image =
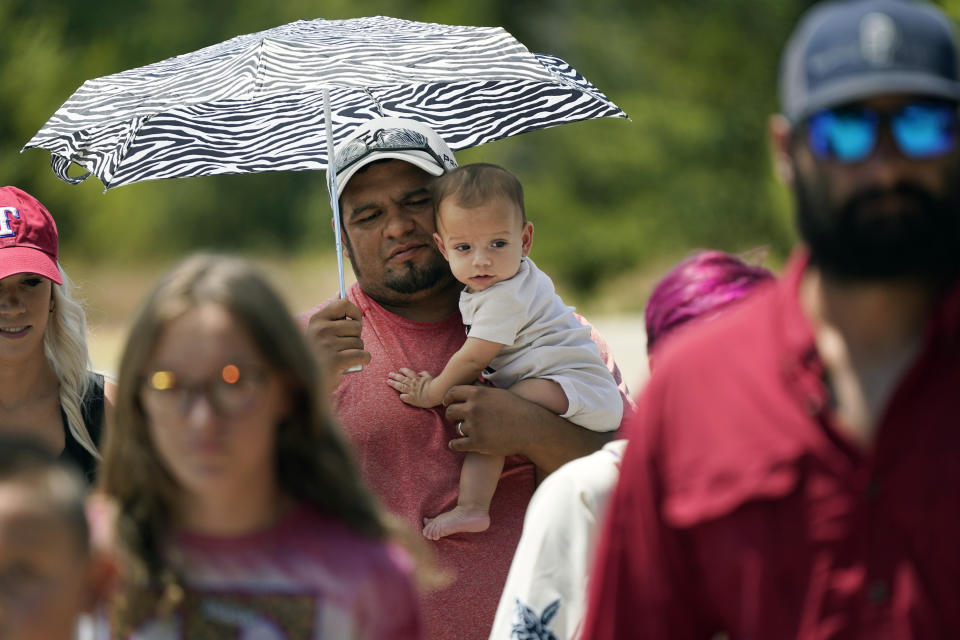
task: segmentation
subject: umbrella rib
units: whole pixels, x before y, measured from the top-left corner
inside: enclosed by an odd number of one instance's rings
[[[257,65],[254,80],[254,92],[252,97],[256,97],[260,95],[263,84],[263,74],[262,76],[264,61],[264,51],[266,38],[260,40],[257,50]]]
[[[381,117],[385,117],[382,107],[378,99],[371,93],[367,87],[363,87],[363,91],[371,100],[374,104],[378,112]]]

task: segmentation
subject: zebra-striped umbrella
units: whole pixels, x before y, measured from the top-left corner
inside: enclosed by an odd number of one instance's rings
[[[379,17],[355,19],[299,21],[262,32],[239,36],[214,46],[145,66],[85,82],[24,147],[49,149],[55,174],[74,184],[93,174],[108,188],[145,180],[218,174],[326,168],[330,141],[324,129],[330,128],[335,145],[361,122],[380,115],[414,118],[431,126],[456,150],[529,131],[597,117],[627,117],[621,110],[561,59],[533,54],[502,28],[450,26]],[[88,170],[83,176],[70,177],[67,170],[73,162]],[[329,93],[330,121],[324,117],[324,93]]]
[[[49,149],[54,172],[65,181],[77,184],[93,173],[108,188],[146,180],[232,173],[318,169],[327,168],[328,151],[362,122],[380,115],[413,118],[428,124],[455,150],[542,128],[598,117],[627,117],[624,112],[560,58],[532,54],[503,28],[450,26],[381,17],[355,19],[299,21],[257,33],[239,36],[214,46],[145,66],[85,82],[24,147]],[[345,293],[337,199],[331,195],[341,298]],[[88,171],[74,178],[67,173],[73,163]],[[336,175],[328,183],[336,194]]]

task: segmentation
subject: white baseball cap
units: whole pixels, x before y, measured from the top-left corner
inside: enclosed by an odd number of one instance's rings
[[[383,117],[368,121],[357,128],[334,152],[334,165],[337,170],[337,198],[340,198],[346,185],[355,173],[365,166],[378,160],[395,159],[411,163],[432,175],[438,176],[457,167],[453,153],[444,140],[430,127],[416,120],[392,117]],[[328,187],[330,174],[328,170]]]

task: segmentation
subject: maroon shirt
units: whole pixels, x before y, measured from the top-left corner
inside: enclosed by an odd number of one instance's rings
[[[738,309],[666,345],[627,434],[630,440],[600,546],[584,637],[594,640],[612,638],[705,638],[725,630],[731,639],[960,638],[960,303],[960,285],[947,294],[930,321],[921,352],[890,397],[870,453],[854,447],[839,431],[810,325],[798,305],[798,286],[807,258],[793,259],[783,280],[758,292]]]

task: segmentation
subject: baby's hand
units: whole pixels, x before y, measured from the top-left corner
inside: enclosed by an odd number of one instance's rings
[[[431,390],[433,377],[427,371],[422,371],[418,374],[407,368],[401,368],[400,373],[390,372],[387,382],[391,387],[400,392],[400,399],[407,404],[423,408],[429,408],[441,404],[442,398],[442,393],[438,396]]]

